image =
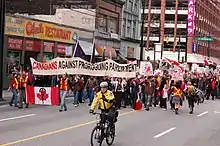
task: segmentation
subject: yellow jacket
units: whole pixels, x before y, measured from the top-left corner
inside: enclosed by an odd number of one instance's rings
[[[114,101],[115,100],[115,96],[114,95],[111,91],[107,90],[106,94],[105,92],[104,95],[106,100],[104,100],[103,101],[103,97],[101,91],[97,93],[95,98],[94,99],[92,104],[91,107],[92,111],[93,109],[94,111],[97,106],[99,103],[99,107],[104,110],[106,109],[104,108],[108,109],[115,103],[113,102],[109,102],[105,101],[107,100]],[[105,107],[104,105],[105,103]]]

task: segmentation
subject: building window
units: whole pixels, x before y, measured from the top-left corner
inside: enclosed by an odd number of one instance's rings
[[[130,58],[134,58],[134,48],[130,47],[128,47],[127,50],[127,57]]]
[[[114,33],[118,34],[118,23],[117,18],[110,17],[108,20],[108,32],[113,33]]]
[[[130,39],[131,35],[131,28],[132,30],[131,26],[131,22],[132,21],[128,20],[127,29],[127,37],[129,37]]]
[[[133,29],[132,38],[136,39],[135,38],[136,36],[136,30],[137,26],[136,28],[136,22],[133,22]]]
[[[126,19],[124,19],[123,22],[122,32],[122,36],[125,37],[126,27]]]
[[[133,1],[131,0],[129,0],[128,5],[128,10],[131,11],[133,10]]]
[[[100,14],[100,17],[98,18],[99,26],[99,31],[107,32],[107,16],[105,15]]]
[[[134,13],[137,13],[138,11],[138,4],[139,3],[135,2],[134,7]]]

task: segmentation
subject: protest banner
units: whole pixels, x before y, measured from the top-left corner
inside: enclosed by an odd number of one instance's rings
[[[93,76],[100,76],[121,77],[136,77],[137,63],[136,61],[128,64],[120,64],[110,59],[107,60],[102,62],[95,63],[91,63],[84,60],[80,58],[60,58],[58,57],[46,62],[39,62],[32,58],[30,58],[32,67],[33,74],[38,75],[59,75],[67,73],[68,74],[86,75]]]

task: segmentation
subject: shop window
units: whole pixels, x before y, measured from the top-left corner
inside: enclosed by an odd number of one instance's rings
[[[99,30],[103,32],[107,32],[107,16],[105,15],[100,14],[100,18],[99,16],[98,20],[99,24],[98,22],[99,27]]]
[[[21,52],[19,51],[8,50],[6,61],[7,63],[7,71],[6,69],[7,73],[6,71],[7,75],[13,74],[11,73],[15,72],[16,69],[19,69],[20,65],[21,56]]]
[[[46,61],[52,60],[54,57],[55,56],[51,53],[44,53],[43,60]]]

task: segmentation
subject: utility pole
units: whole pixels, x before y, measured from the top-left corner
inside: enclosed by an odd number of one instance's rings
[[[210,41],[208,41],[208,47],[207,54],[209,58],[211,56],[210,49]],[[208,39],[209,38],[211,38],[211,35],[209,31]]]
[[[4,41],[4,32],[5,16],[5,0],[0,0],[0,74],[1,72],[0,77],[0,101],[3,100],[3,96],[2,98],[3,94],[2,92],[3,88],[3,59],[4,61],[3,57]]]
[[[181,50],[180,52],[181,43],[180,45],[181,41],[180,39],[181,39],[180,33],[181,34],[180,30],[179,32],[179,36],[178,45],[178,62],[180,62],[180,54]]]
[[[159,39],[161,44],[161,60],[163,56],[163,52],[164,40],[164,32],[165,22],[165,18],[166,4],[166,0],[161,0],[161,9],[160,22],[159,26],[160,25],[159,27],[160,33]]]
[[[149,0],[148,5],[148,22],[147,20],[148,24],[147,35],[147,52],[149,50],[150,42],[150,31],[151,17],[151,10],[152,4],[152,0]]]
[[[188,33],[186,33],[186,40],[185,53],[185,61],[187,64],[187,54],[188,56],[187,47],[188,37]],[[187,18],[186,29],[189,27],[188,26],[188,20]],[[186,30],[186,31],[187,31],[187,30]]]
[[[177,51],[176,50],[176,42],[177,30],[178,16],[178,7],[179,3],[178,5],[179,1],[180,0],[176,0],[175,4],[176,2],[175,11],[175,20],[174,33],[174,39],[173,52]]]
[[[144,28],[145,14],[144,15],[145,10],[146,0],[142,0],[142,15],[141,30],[141,44],[140,48],[141,46],[140,51],[140,61],[143,61],[143,53],[145,53],[144,46]]]

